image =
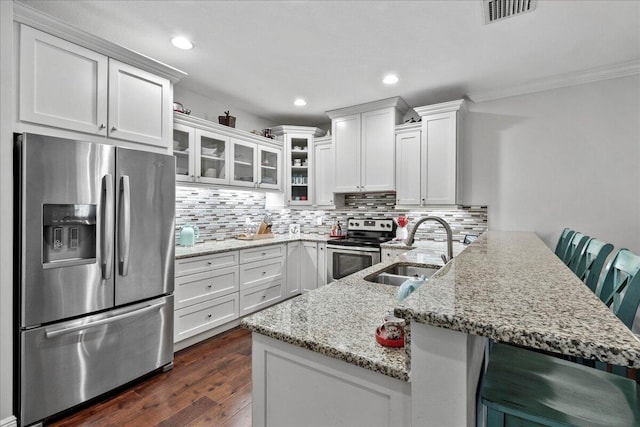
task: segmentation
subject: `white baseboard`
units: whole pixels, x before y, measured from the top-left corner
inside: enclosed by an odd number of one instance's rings
[[[13,416],[11,416],[0,420],[0,427],[17,427],[17,419]]]

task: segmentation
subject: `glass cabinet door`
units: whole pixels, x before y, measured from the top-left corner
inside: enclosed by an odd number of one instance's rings
[[[257,145],[252,143],[236,140],[232,140],[233,154],[231,184],[236,185],[252,187],[257,186],[256,166],[257,160]]]
[[[193,128],[185,126],[175,123],[173,131],[173,154],[176,159],[176,181],[193,181],[195,174],[193,158],[194,152],[194,137],[195,133]]]
[[[312,205],[312,159],[313,153],[312,140],[309,135],[287,135],[287,147],[289,151],[290,170],[289,195],[290,199],[287,201],[289,205]]]
[[[196,174],[198,181],[206,183],[229,183],[228,166],[228,156],[229,138],[210,132],[198,129],[196,132],[196,144],[198,155],[198,159],[196,162]]]
[[[259,188],[279,189],[281,188],[280,184],[281,170],[281,151],[275,148],[261,147],[259,149]]]

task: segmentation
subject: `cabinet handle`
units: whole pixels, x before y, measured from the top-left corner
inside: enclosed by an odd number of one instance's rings
[[[266,272],[264,271],[263,270],[262,275],[266,275]]]
[[[99,129],[101,130],[106,128],[105,124],[100,124]]]
[[[211,289],[212,287],[212,285],[210,284],[206,286],[208,287],[206,288]]]
[[[208,261],[207,263],[208,265],[212,265],[212,261]]]
[[[208,314],[207,317],[210,318],[213,316],[210,314]]]
[[[265,256],[266,254],[264,251],[261,255],[261,256]]]
[[[266,295],[263,295],[262,298],[263,300],[266,299]]]
[[[117,131],[117,129],[114,125],[111,129],[111,132]]]

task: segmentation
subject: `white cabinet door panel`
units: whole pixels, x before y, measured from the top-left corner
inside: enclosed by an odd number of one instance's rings
[[[396,196],[398,205],[421,205],[421,131],[415,131],[406,133],[399,133],[396,137]]]
[[[382,109],[361,114],[362,128],[362,136],[361,191],[371,192],[376,191],[395,191],[394,175],[395,165],[395,141],[394,136],[395,116],[393,109]]]
[[[347,192],[360,191],[360,168],[361,114],[350,115],[333,120],[332,126],[335,160],[335,192]]]
[[[286,297],[293,296],[300,293],[301,255],[302,246],[300,242],[292,242],[287,244],[287,248],[286,269],[287,273],[286,280]]]
[[[20,29],[20,81],[19,120],[100,135],[106,135],[107,113],[107,75],[108,61],[107,57],[26,26],[22,25]]]
[[[335,176],[333,150],[333,144],[324,144],[315,146],[315,160],[316,164],[315,173],[315,204],[319,206],[329,206],[334,205],[333,195],[335,184]]]
[[[170,82],[166,79],[162,78],[110,58],[109,63],[109,136],[116,138],[139,142],[161,147],[169,147],[171,128],[171,95]]]
[[[423,195],[426,204],[456,204],[456,112],[451,112],[423,117],[422,136],[426,150],[426,162],[423,168],[426,177],[423,181]]]
[[[300,282],[302,291],[308,291],[318,288],[318,244],[314,242],[303,242],[303,246],[301,264],[301,275]]]

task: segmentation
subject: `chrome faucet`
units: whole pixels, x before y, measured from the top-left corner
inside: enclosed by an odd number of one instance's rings
[[[439,223],[445,228],[447,237],[447,258],[442,254],[442,258],[445,264],[453,258],[453,240],[452,231],[450,225],[443,219],[439,217],[433,216],[425,216],[427,217],[422,217],[417,221],[415,225],[406,238],[403,243],[407,246],[412,246],[414,242],[415,235],[418,228],[423,222],[430,220],[435,221]]]

